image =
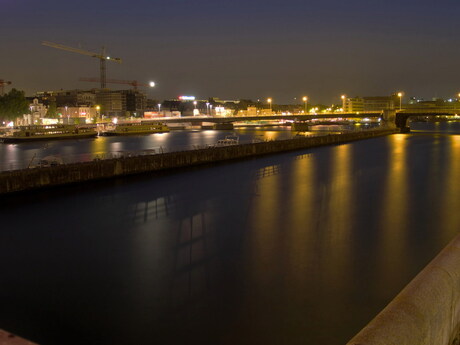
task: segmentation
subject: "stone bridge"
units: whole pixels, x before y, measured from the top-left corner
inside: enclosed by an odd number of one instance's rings
[[[431,118],[439,116],[452,116],[457,115],[458,111],[454,109],[450,110],[435,110],[428,108],[416,108],[414,109],[409,109],[401,111],[396,112],[394,116],[395,116],[395,120],[394,120],[396,127],[400,129],[401,133],[406,133],[410,132],[410,128],[407,124],[407,120],[412,117],[424,117]]]
[[[164,118],[160,121],[164,123],[189,123],[197,125],[201,125],[204,123],[214,123],[217,129],[229,129],[233,128],[233,123],[238,122],[264,121],[283,120],[298,122],[308,122],[310,121],[321,122],[333,120],[335,121],[345,119],[380,119],[389,126],[396,126],[403,133],[411,132],[407,124],[407,120],[411,117],[420,117],[453,116],[460,112],[455,109],[437,110],[430,108],[411,108],[413,109],[397,110],[369,111],[365,112],[329,113],[313,114],[278,114],[254,116],[233,116],[229,117],[221,116],[194,116],[184,117]]]
[[[330,113],[310,114],[299,113],[301,114],[278,114],[254,116],[233,116],[229,117],[223,116],[194,116],[184,117],[164,118],[160,121],[167,124],[170,123],[190,123],[193,125],[201,125],[204,123],[213,123],[215,129],[232,129],[235,122],[245,122],[268,121],[284,120],[298,123],[305,122],[315,121],[316,124],[344,119],[384,119],[385,113],[382,111],[371,111],[367,112]]]

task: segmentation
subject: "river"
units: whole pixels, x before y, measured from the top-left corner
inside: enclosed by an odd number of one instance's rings
[[[344,344],[366,324],[456,235],[460,224],[460,125],[456,123],[416,123],[412,134],[399,134],[340,145],[316,148],[217,165],[59,188],[0,198],[0,301],[0,327],[41,344],[267,344]]]
[[[289,126],[276,126],[267,128],[257,127],[238,127],[231,131],[201,130],[174,130],[168,133],[158,133],[149,135],[129,136],[102,136],[86,139],[38,141],[14,144],[0,143],[0,171],[7,170],[23,169],[37,164],[40,159],[49,156],[58,157],[65,163],[90,161],[96,158],[105,158],[118,157],[122,155],[139,154],[152,154],[157,153],[190,150],[215,145],[217,141],[223,139],[227,136],[237,136],[240,143],[250,143],[254,141],[277,140],[283,140],[291,138],[298,133],[291,131]],[[314,131],[301,133],[302,135],[311,136],[324,135],[331,131],[360,130],[371,125],[363,126],[316,126]]]

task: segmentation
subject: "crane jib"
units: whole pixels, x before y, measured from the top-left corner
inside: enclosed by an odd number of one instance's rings
[[[98,58],[100,61],[101,88],[105,88],[106,82],[105,61],[113,61],[119,63],[123,62],[121,58],[113,58],[106,55],[105,51],[105,47],[102,47],[102,54],[97,54],[93,52],[88,51],[55,43],[46,41],[42,41],[42,45],[48,46],[54,48],[71,52],[96,58]]]

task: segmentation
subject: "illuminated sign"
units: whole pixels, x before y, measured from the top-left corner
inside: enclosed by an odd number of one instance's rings
[[[188,101],[186,100],[190,101],[194,101],[196,99],[195,96],[179,96],[179,99],[181,100]]]

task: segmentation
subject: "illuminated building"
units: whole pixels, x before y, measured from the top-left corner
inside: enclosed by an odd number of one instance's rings
[[[376,111],[389,110],[394,109],[395,102],[393,98],[394,97],[377,96],[373,97],[359,97],[349,98],[345,97],[343,100],[343,106],[344,112],[357,112]],[[398,102],[399,105],[399,99]]]

